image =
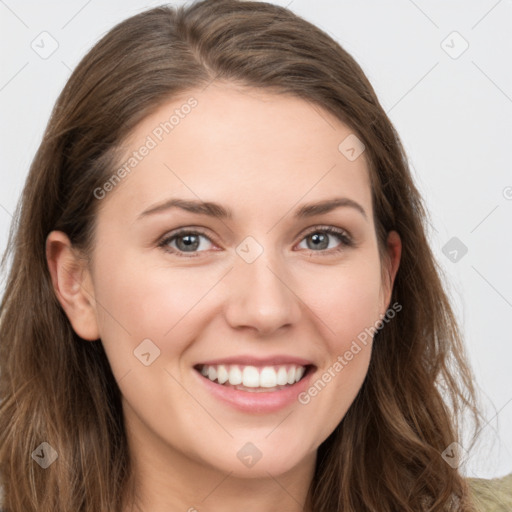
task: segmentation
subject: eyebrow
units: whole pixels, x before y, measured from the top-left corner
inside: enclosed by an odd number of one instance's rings
[[[233,219],[233,213],[230,209],[214,202],[206,202],[198,200],[189,200],[174,198],[153,206],[139,214],[137,220],[174,208],[178,208],[192,213],[205,215],[220,219]],[[308,203],[303,205],[295,212],[294,217],[298,219],[308,218],[314,216],[330,212],[340,207],[350,207],[361,213],[364,218],[368,220],[367,215],[363,207],[355,201],[349,198],[340,197],[325,200],[314,203]]]

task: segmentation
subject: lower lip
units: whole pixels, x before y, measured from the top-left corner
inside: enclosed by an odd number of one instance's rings
[[[240,390],[230,386],[226,386],[213,382],[194,369],[200,381],[213,396],[240,411],[247,413],[271,413],[282,409],[298,401],[298,395],[307,389],[315,368],[310,368],[306,375],[298,382],[294,384],[275,391],[263,392],[251,392]]]

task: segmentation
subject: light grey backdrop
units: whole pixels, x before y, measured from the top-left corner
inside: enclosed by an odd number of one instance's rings
[[[472,476],[495,477],[512,472],[512,339],[510,325],[512,317],[512,162],[511,154],[512,116],[512,0],[396,0],[392,1],[276,0],[331,34],[361,64],[401,136],[409,156],[418,185],[431,212],[433,249],[449,280],[449,290],[462,324],[470,357],[486,407],[486,419],[479,450],[471,453],[462,471]],[[55,100],[78,61],[102,35],[122,19],[163,2],[138,0],[81,0],[37,2],[33,0],[0,0],[0,114],[0,250],[5,249],[11,217]]]

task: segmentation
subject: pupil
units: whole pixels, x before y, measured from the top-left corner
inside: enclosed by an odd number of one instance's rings
[[[177,239],[179,243],[179,240],[183,240],[185,245],[183,247],[191,249],[189,248],[195,249],[198,247],[199,243],[196,235],[185,235]],[[195,242],[190,240],[194,238],[196,238]]]
[[[323,234],[313,234],[311,238],[315,241],[315,247],[317,247],[318,248],[322,243],[327,241],[327,237]],[[326,247],[325,242],[322,247],[323,248],[325,248]],[[317,244],[316,242],[319,241],[320,243],[321,244]]]

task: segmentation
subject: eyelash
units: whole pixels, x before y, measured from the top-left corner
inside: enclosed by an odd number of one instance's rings
[[[310,253],[319,254],[323,256],[328,256],[342,251],[355,245],[352,239],[345,230],[329,226],[316,226],[303,236],[301,241],[311,235],[319,232],[337,236],[341,242],[339,246],[333,249],[317,251],[309,250]],[[199,235],[203,236],[213,243],[213,242],[207,234],[201,230],[181,229],[166,236],[158,242],[158,247],[164,251],[181,257],[189,258],[199,256],[203,251],[188,253],[171,248],[167,245],[176,238],[186,235]]]

